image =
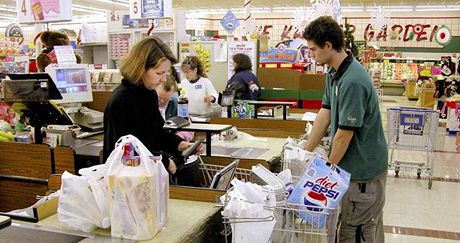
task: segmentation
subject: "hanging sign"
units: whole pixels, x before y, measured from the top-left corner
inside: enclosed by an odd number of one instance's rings
[[[10,23],[5,30],[5,36],[8,37],[19,38],[23,38],[24,36],[22,28],[16,23]]]
[[[19,23],[28,23],[49,22],[53,22],[72,21],[72,0],[17,0],[17,8],[18,12],[17,14]]]
[[[172,0],[130,0],[130,6],[129,4],[130,14],[130,19],[141,19],[164,18],[172,18]]]
[[[227,32],[228,34],[232,34],[234,31],[240,24],[238,19],[230,9],[225,16],[220,20],[220,22],[223,27]]]

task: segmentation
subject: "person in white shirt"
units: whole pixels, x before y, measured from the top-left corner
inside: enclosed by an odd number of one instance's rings
[[[210,116],[213,112],[213,108],[211,104],[217,102],[218,94],[214,87],[212,83],[207,77],[202,62],[195,56],[188,56],[182,63],[181,70],[185,77],[181,82],[180,87],[181,89],[185,90],[185,96],[188,98],[189,102],[188,106],[189,110],[189,114],[193,116]]]

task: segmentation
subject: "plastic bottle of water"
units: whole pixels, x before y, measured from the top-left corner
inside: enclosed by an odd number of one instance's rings
[[[185,90],[181,88],[180,95],[178,98],[178,116],[181,117],[188,119],[189,114],[188,103],[189,103],[188,99],[185,95]]]

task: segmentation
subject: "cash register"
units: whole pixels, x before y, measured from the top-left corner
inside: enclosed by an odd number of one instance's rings
[[[56,85],[61,94],[64,99],[58,100],[54,100],[55,103],[61,105],[66,113],[71,117],[75,124],[77,124],[84,130],[90,132],[97,132],[103,130],[103,112],[90,109],[81,104],[87,102],[92,102],[93,100],[90,78],[87,64],[50,64],[45,69],[46,73],[48,73]]]

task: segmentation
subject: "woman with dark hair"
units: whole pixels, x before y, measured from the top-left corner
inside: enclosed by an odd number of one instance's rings
[[[260,90],[259,83],[256,76],[252,71],[252,64],[250,58],[246,55],[241,53],[237,53],[232,57],[234,70],[234,74],[227,83],[227,90],[235,90],[235,99],[246,100],[258,100],[260,96]]]
[[[116,142],[119,138],[125,135],[131,134],[138,138],[151,152],[164,152],[163,163],[170,173],[175,174],[177,168],[175,163],[165,154],[169,154],[179,157],[181,152],[192,145],[181,138],[163,129],[164,122],[159,109],[158,96],[155,90],[160,84],[166,81],[172,64],[177,62],[169,47],[158,38],[154,37],[148,37],[135,44],[126,58],[121,65],[120,72],[123,78],[121,83],[113,92],[109,100],[104,113],[104,143],[103,156],[105,161],[113,150]]]

